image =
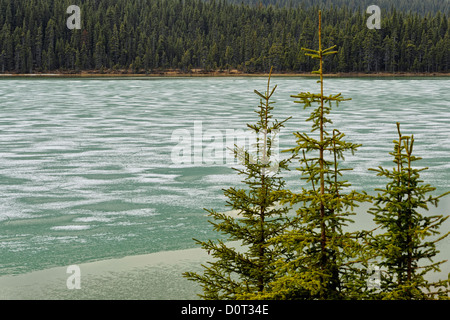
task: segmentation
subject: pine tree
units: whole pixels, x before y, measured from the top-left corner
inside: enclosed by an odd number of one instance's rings
[[[414,136],[403,136],[400,130],[400,124],[397,122],[398,140],[394,140],[394,151],[390,153],[394,158],[395,167],[391,171],[382,167],[370,170],[376,171],[378,175],[389,179],[385,189],[375,189],[380,192],[375,199],[375,205],[369,212],[374,215],[374,221],[381,227],[383,232],[373,237],[371,245],[378,254],[378,261],[376,262],[383,272],[378,297],[385,299],[427,299],[436,296],[440,298],[448,298],[447,292],[450,279],[434,282],[427,281],[425,277],[430,271],[440,271],[438,267],[446,261],[432,262],[437,254],[436,243],[448,236],[450,232],[440,236],[438,229],[449,216],[421,214],[420,209],[428,210],[429,204],[437,206],[440,197],[450,193],[450,191],[439,196],[426,195],[435,190],[430,184],[423,184],[419,173],[428,168],[417,169],[412,166],[413,162],[422,159],[413,155]],[[433,263],[427,264],[423,261],[428,260]]]
[[[56,35],[55,34],[55,23],[53,19],[50,19],[48,23],[45,31],[46,37],[45,41],[47,50],[46,51],[46,60],[45,62],[46,66],[46,70],[54,70],[55,66],[55,52],[54,52],[56,40],[55,39]]]
[[[335,46],[322,50],[321,36],[321,14],[319,10],[319,50],[303,49],[307,51],[306,55],[319,60],[319,70],[312,72],[320,75],[320,93],[314,94],[306,91],[292,97],[299,98],[305,109],[315,104],[319,105],[311,113],[307,121],[312,122],[312,133],[318,132],[315,137],[311,134],[296,132],[297,146],[287,150],[293,153],[299,161],[300,167],[296,169],[302,173],[302,178],[309,186],[303,186],[300,192],[285,191],[283,201],[298,206],[296,218],[291,220],[292,226],[285,233],[274,239],[273,246],[285,249],[284,259],[279,260],[276,270],[277,278],[259,298],[278,299],[341,299],[360,298],[366,287],[365,271],[357,265],[366,263],[365,251],[362,243],[364,232],[349,232],[345,230],[347,223],[354,222],[350,218],[357,203],[366,201],[371,198],[366,194],[353,191],[347,193],[343,190],[350,188],[350,183],[340,178],[345,170],[352,170],[340,167],[340,160],[344,160],[344,152],[355,152],[360,145],[344,141],[345,134],[336,129],[330,132],[325,127],[333,122],[327,117],[331,111],[333,102],[338,103],[347,100],[339,94],[325,96],[323,85],[323,57],[336,53]]]
[[[223,191],[228,200],[227,205],[237,213],[237,217],[211,210],[206,210],[215,221],[211,221],[215,230],[226,235],[228,241],[240,241],[242,246],[236,248],[227,244],[221,240],[204,242],[195,240],[199,244],[213,256],[214,260],[203,266],[206,271],[202,274],[187,272],[183,274],[186,278],[201,283],[204,292],[198,296],[207,299],[243,299],[265,290],[274,277],[273,269],[274,263],[279,257],[281,253],[268,245],[271,239],[281,234],[287,226],[286,217],[288,208],[278,206],[280,196],[278,192],[283,189],[285,182],[279,175],[280,169],[287,169],[288,159],[276,161],[276,134],[284,125],[285,120],[281,122],[272,119],[273,102],[271,99],[277,86],[270,89],[270,74],[267,85],[267,91],[263,94],[255,90],[256,94],[261,98],[258,110],[259,121],[255,124],[248,124],[248,128],[257,136],[254,152],[235,145],[234,155],[242,161],[243,169],[235,168],[238,174],[245,176],[243,182],[247,188],[229,188]]]
[[[113,66],[116,65],[119,61],[119,56],[120,52],[119,50],[120,46],[119,41],[119,32],[116,24],[114,24],[112,35],[110,43],[110,57]]]
[[[36,66],[38,70],[41,70],[42,64],[42,60],[43,40],[43,35],[42,28],[43,27],[39,26],[36,33],[35,44],[34,49],[35,47],[35,54]]]

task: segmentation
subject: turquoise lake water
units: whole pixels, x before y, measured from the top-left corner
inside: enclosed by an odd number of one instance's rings
[[[255,112],[259,100],[252,90],[265,91],[266,78],[231,78],[74,79],[1,79],[0,87],[0,275],[9,275],[103,259],[195,247],[192,238],[206,239],[218,237],[209,224],[204,208],[227,210],[222,189],[240,185],[240,178],[231,168],[236,165],[227,161],[226,139],[228,133],[246,129],[246,124],[257,121]],[[396,121],[401,122],[402,133],[415,135],[415,154],[424,158],[416,165],[430,168],[422,174],[424,180],[437,188],[436,195],[450,190],[450,87],[448,77],[431,78],[331,78],[325,80],[325,94],[340,93],[353,100],[341,103],[332,115],[334,126],[346,134],[348,140],[362,145],[354,156],[348,155],[346,165],[355,168],[345,176],[356,189],[374,194],[373,190],[387,183],[366,169],[381,166],[393,167],[389,153],[397,136]],[[279,135],[280,150],[294,145],[293,131],[309,132],[309,124],[304,121],[310,114],[289,96],[303,91],[318,92],[316,78],[302,77],[283,78],[274,77],[271,84],[276,85],[274,116],[280,120],[293,115]],[[192,149],[191,161],[187,163],[174,162],[174,151],[181,141]],[[302,186],[297,171],[284,172],[289,188],[296,189]],[[370,218],[362,213],[354,228],[370,228]],[[450,239],[440,244],[442,258],[450,258]],[[442,202],[437,213],[450,214],[450,202],[447,196]]]

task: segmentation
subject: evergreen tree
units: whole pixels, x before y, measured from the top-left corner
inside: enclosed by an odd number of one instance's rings
[[[45,39],[46,44],[45,44],[47,49],[46,52],[46,61],[44,61],[47,70],[53,70],[56,68],[55,63],[55,46],[56,40],[55,27],[55,23],[53,19],[50,19],[47,25],[45,33],[46,35],[46,41]]]
[[[114,24],[111,41],[110,42],[110,47],[109,51],[110,55],[109,57],[111,60],[113,66],[117,64],[119,61],[119,57],[120,53],[119,50],[120,46],[119,43],[119,32],[116,24]]]
[[[448,236],[450,232],[440,236],[438,229],[449,216],[421,214],[420,209],[428,210],[429,204],[437,206],[440,197],[450,193],[450,191],[440,196],[427,195],[436,189],[420,180],[420,172],[428,168],[417,169],[412,166],[413,162],[422,159],[413,155],[414,136],[403,136],[400,130],[400,123],[397,124],[399,140],[394,140],[394,151],[390,153],[394,158],[395,167],[391,171],[382,167],[371,169],[389,180],[385,189],[375,189],[380,192],[375,199],[375,205],[369,212],[374,215],[374,220],[381,228],[382,232],[372,238],[371,245],[378,254],[378,259],[377,263],[383,272],[378,297],[384,299],[426,299],[435,297],[442,298],[448,298],[447,292],[450,279],[434,282],[429,281],[424,277],[430,272],[439,270],[439,266],[446,261],[432,262],[438,252],[436,243]],[[425,260],[429,260],[432,264],[426,264]],[[436,235],[436,239],[429,239]]]
[[[319,10],[319,30],[318,34],[319,50],[304,49],[307,55],[319,60],[319,70],[312,72],[320,75],[320,93],[302,92],[294,97],[307,108],[317,103],[317,108],[313,109],[307,121],[312,122],[312,133],[318,132],[315,137],[311,134],[296,132],[297,145],[289,150],[298,158],[300,165],[298,169],[309,186],[303,186],[300,192],[284,191],[283,203],[299,206],[296,217],[291,220],[291,228],[272,241],[273,246],[285,250],[283,258],[278,261],[276,271],[277,278],[266,291],[257,298],[282,299],[344,299],[361,298],[366,287],[365,270],[357,264],[364,265],[367,261],[363,244],[363,232],[349,232],[345,230],[347,224],[353,222],[350,218],[357,203],[366,201],[371,198],[364,193],[353,191],[347,193],[343,190],[350,187],[350,183],[340,178],[345,170],[352,170],[340,167],[340,160],[344,160],[344,152],[355,152],[360,145],[344,141],[345,134],[336,129],[331,132],[325,127],[333,122],[326,116],[331,112],[333,102],[337,103],[347,100],[339,94],[324,95],[323,58],[334,53],[335,45],[322,51],[321,14]]]
[[[43,41],[43,35],[42,28],[43,27],[39,26],[36,33],[35,44],[34,49],[35,47],[35,61],[37,69],[40,70],[42,67],[42,61]]]
[[[240,241],[242,246],[236,248],[228,245],[221,240],[204,242],[196,240],[199,245],[213,255],[214,260],[203,266],[206,271],[202,274],[187,272],[183,274],[186,278],[200,283],[203,288],[203,294],[198,295],[206,299],[242,299],[263,291],[267,288],[274,277],[273,265],[279,258],[281,253],[273,247],[268,245],[271,240],[282,233],[287,226],[286,217],[288,208],[279,206],[280,195],[278,192],[284,188],[284,181],[278,174],[281,169],[287,169],[288,159],[277,162],[275,158],[275,143],[276,135],[287,119],[281,122],[272,119],[271,112],[273,108],[271,99],[277,87],[270,89],[270,74],[265,94],[254,91],[261,98],[258,110],[259,121],[255,124],[249,124],[248,127],[257,137],[254,151],[235,146],[233,155],[242,161],[243,169],[235,169],[239,174],[244,176],[243,182],[247,188],[228,188],[223,192],[229,200],[227,204],[233,211],[237,212],[237,217],[211,210],[207,210],[214,221],[211,221],[215,230],[227,235],[227,241]]]

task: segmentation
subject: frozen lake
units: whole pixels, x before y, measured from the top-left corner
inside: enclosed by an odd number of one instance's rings
[[[230,168],[234,165],[227,160],[227,133],[246,129],[246,124],[258,121],[255,111],[259,101],[253,90],[265,91],[266,78],[230,78],[75,79],[0,79],[0,275],[11,275],[93,261],[196,247],[191,238],[207,239],[219,237],[208,222],[204,208],[227,210],[222,189],[239,185],[240,177]],[[450,89],[448,77],[428,78],[333,78],[325,80],[325,93],[342,93],[344,97],[353,99],[339,105],[333,112],[334,125],[346,134],[348,140],[363,145],[355,155],[347,157],[347,165],[355,168],[346,176],[354,188],[374,194],[374,189],[387,183],[366,169],[379,166],[393,167],[390,151],[397,136],[396,121],[401,122],[403,135],[415,135],[415,155],[423,157],[416,165],[430,168],[421,177],[437,188],[436,195],[450,189]],[[271,84],[276,85],[274,116],[280,120],[293,115],[280,135],[280,149],[288,148],[294,144],[293,131],[309,132],[309,124],[304,121],[310,114],[289,97],[302,91],[318,92],[316,78],[302,77],[274,77]],[[173,156],[181,141],[191,147],[192,156],[182,163]],[[300,188],[302,182],[294,170],[284,174],[290,188]],[[369,229],[370,218],[362,212],[356,223],[355,228]],[[440,245],[442,258],[449,258],[450,242],[449,238]],[[439,213],[450,214],[450,202],[448,197],[441,202]],[[450,269],[447,263],[442,273],[446,276]],[[450,229],[450,220],[442,231]]]

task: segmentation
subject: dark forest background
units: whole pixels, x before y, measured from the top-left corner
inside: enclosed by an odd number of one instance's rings
[[[55,71],[68,72],[78,72],[85,70],[143,73],[176,69],[187,72],[192,69],[201,69],[206,71],[236,69],[248,73],[266,71],[272,66],[276,72],[310,72],[317,62],[304,56],[301,47],[317,48],[317,10],[322,8],[324,46],[338,45],[339,54],[327,57],[326,72],[448,72],[450,62],[449,11],[449,0],[381,0],[373,1],[341,0],[217,0],[213,1],[187,0],[0,0],[0,72],[30,73]],[[78,5],[81,9],[81,30],[69,30],[65,24],[69,16],[66,12],[69,5]],[[370,15],[365,11],[369,4],[377,4],[381,9],[381,29],[367,29],[366,22]]]

